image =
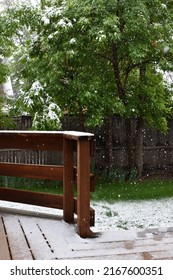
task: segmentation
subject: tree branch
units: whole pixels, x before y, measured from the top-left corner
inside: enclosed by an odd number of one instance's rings
[[[128,73],[132,70],[137,67],[141,67],[143,65],[150,63],[154,62],[153,61],[149,59],[145,60],[145,61],[134,64],[132,64],[127,67],[127,71]]]
[[[140,67],[146,64],[154,62],[153,61],[149,59],[148,59],[144,61],[139,63],[130,64],[128,65],[126,70],[125,73],[124,84],[124,88],[126,88],[126,86],[129,74],[132,70],[138,67],[142,68]]]

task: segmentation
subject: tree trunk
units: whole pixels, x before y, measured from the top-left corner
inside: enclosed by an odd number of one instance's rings
[[[144,121],[140,116],[137,120],[136,134],[135,137],[135,166],[137,170],[137,175],[139,179],[142,177],[143,167],[143,139],[144,125]]]
[[[85,132],[86,128],[85,130],[85,119],[82,108],[80,108],[79,115],[80,127],[80,131],[81,131]]]

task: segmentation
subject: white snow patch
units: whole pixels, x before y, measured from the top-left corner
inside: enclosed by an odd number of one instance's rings
[[[118,202],[113,203],[101,202],[91,202],[91,205],[95,210],[96,215],[95,226],[91,228],[95,232],[105,232],[109,231],[112,232],[122,230],[140,229],[151,228],[156,228],[173,227],[173,201],[172,197],[167,199],[156,200],[142,201]],[[58,215],[62,216],[62,210],[41,207],[17,203],[8,202],[4,201],[0,201],[0,208],[7,209],[15,209],[21,210],[25,212],[32,213],[39,216],[39,214],[52,215]]]
[[[44,15],[41,20],[43,20],[41,21],[45,24],[43,25],[48,25],[50,23],[50,19]]]
[[[40,90],[44,90],[43,87],[39,81],[35,81],[32,85],[30,89],[30,91],[34,91],[36,95],[38,95]]]
[[[170,50],[169,46],[165,46],[163,49],[163,52],[166,53]]]
[[[92,206],[95,210],[96,216],[96,225],[93,229],[97,231],[107,231],[112,230],[110,231],[133,229],[139,229],[151,227],[157,227],[159,228],[164,227],[173,226],[173,198],[168,199],[154,200],[144,201],[116,202],[112,203],[102,202],[92,202]]]
[[[12,86],[11,79],[9,76],[6,81],[7,82],[3,84],[3,88],[6,95],[9,96],[13,96],[13,90]]]
[[[85,132],[73,131],[64,131],[61,133],[65,134],[77,136],[85,136],[89,137],[90,136],[94,136],[94,134]]]
[[[66,21],[65,23],[64,19],[60,19],[62,20],[58,20],[60,21],[56,24],[62,27],[66,27]]]
[[[75,44],[76,42],[76,38],[72,38],[69,42],[71,44]]]

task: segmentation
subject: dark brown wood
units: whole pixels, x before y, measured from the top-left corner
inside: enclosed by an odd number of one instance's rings
[[[77,191],[78,195],[77,200],[77,230],[80,236],[84,238],[89,237],[90,237],[91,232],[90,231],[90,142],[86,140],[79,140],[77,146]]]
[[[28,204],[41,206],[59,209],[63,209],[63,196],[52,194],[36,192],[21,190],[12,189],[8,188],[4,188],[0,187],[0,200],[23,203]]]
[[[94,192],[95,190],[95,175],[91,173],[90,176],[90,192]],[[74,181],[77,182],[77,168],[78,167],[74,166]]]
[[[95,226],[95,210],[94,209],[90,207],[90,226],[93,227]]]
[[[90,156],[95,156],[96,154],[96,139],[93,138],[90,142]]]
[[[95,175],[94,174],[90,174],[90,192],[95,192],[95,184],[96,186],[95,179]]]
[[[93,139],[93,134],[78,132],[44,132],[10,131],[0,131],[0,149],[10,149],[52,150],[50,151],[59,150],[63,151],[64,159],[64,166],[30,164],[12,163],[0,163],[0,175],[7,176],[54,180],[62,180],[64,185],[64,195],[60,196],[51,194],[3,188],[0,188],[0,199],[3,200],[29,204],[60,209],[63,209],[63,219],[69,223],[74,223],[74,213],[77,213],[77,231],[81,237],[91,237],[90,225],[94,226],[94,220],[95,214],[93,209],[90,209],[90,191],[94,189],[94,176],[90,172],[90,164],[91,142]],[[77,204],[73,196],[73,186],[76,177],[77,179]],[[73,166],[73,157],[77,151],[77,170]]]
[[[22,164],[4,163],[0,163],[0,175],[9,176],[19,177],[30,178],[42,179],[55,180],[63,180],[63,166],[56,166],[36,165]]]
[[[71,131],[67,131],[64,135],[65,140],[66,139],[78,141],[81,140],[85,140],[90,141],[94,139],[94,135],[90,133],[80,132]]]
[[[95,226],[95,210],[94,209],[90,207],[90,225],[91,227]],[[77,200],[78,199],[74,198],[74,212],[77,216],[78,211],[77,210]]]
[[[50,150],[48,151],[57,150],[62,151],[63,147],[63,136],[62,134],[44,133],[31,133],[23,131],[23,132],[18,133],[16,132],[12,133],[12,132],[8,133],[1,131],[0,134],[0,149],[13,149],[21,149],[42,150]]]
[[[66,222],[70,223],[74,223],[74,209],[73,190],[74,185],[73,174],[74,174],[73,167],[73,141],[72,141],[68,139],[64,139],[64,147],[63,151],[64,157],[64,172],[63,176],[64,192],[63,199],[64,197],[63,204],[63,217]]]

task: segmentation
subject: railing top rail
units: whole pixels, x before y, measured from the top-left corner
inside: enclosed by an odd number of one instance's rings
[[[7,135],[18,135],[25,136],[34,135],[51,136],[57,136],[70,139],[75,140],[85,139],[92,140],[94,136],[94,134],[90,133],[75,131],[39,131],[33,130],[35,131],[16,130],[0,130],[0,136]]]

